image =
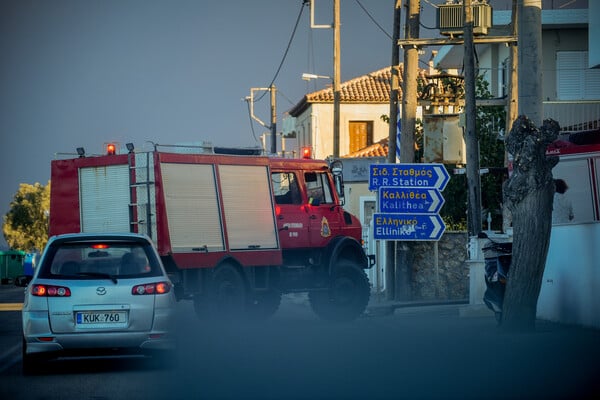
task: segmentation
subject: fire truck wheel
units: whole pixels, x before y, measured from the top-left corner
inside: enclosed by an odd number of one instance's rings
[[[276,290],[267,290],[269,291],[258,292],[251,298],[249,300],[246,306],[249,318],[256,320],[263,320],[272,316],[278,309],[280,305],[282,295],[280,291]]]
[[[209,300],[213,313],[213,317],[228,319],[234,317],[242,317],[245,309],[246,297],[247,296],[246,287],[242,276],[235,266],[228,264],[223,264],[215,270],[211,283]]]
[[[331,278],[329,288],[323,291],[314,291],[309,293],[309,301],[312,309],[319,317],[327,320],[340,321],[346,321],[355,319],[364,312],[368,303],[370,295],[370,289],[368,279],[365,272],[359,266],[352,263],[339,265]]]

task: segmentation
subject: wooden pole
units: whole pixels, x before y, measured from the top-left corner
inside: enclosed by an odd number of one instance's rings
[[[340,155],[340,103],[341,99],[340,86],[340,68],[340,0],[334,0],[333,11],[333,43],[334,51],[333,58],[334,62],[333,81],[334,102],[333,141],[333,154],[334,158],[338,158]]]
[[[390,90],[390,112],[389,125],[388,148],[388,155],[387,159],[388,163],[396,163],[396,157],[397,149],[396,145],[397,135],[398,108],[399,90],[399,50],[398,41],[400,37],[401,6],[402,0],[395,0],[392,46],[391,75]],[[395,260],[396,242],[391,240],[386,242],[386,258],[385,262],[386,284],[386,299],[391,301],[395,299]]]
[[[270,124],[271,132],[271,153],[276,155],[277,151],[277,130],[276,125],[277,125],[276,96],[276,89],[275,85],[271,85],[270,89],[271,109],[271,126]]]
[[[418,48],[414,45],[404,46],[404,70],[403,79],[401,136],[400,141],[400,163],[411,163],[415,161],[414,142],[414,137],[416,122],[417,100],[418,54]],[[397,300],[410,300],[412,297],[411,288],[413,251],[407,242],[398,241],[395,254],[397,258],[396,269],[396,291],[395,295]],[[420,0],[408,0],[408,10],[406,14],[405,39],[415,39],[419,37],[420,17]]]
[[[473,12],[471,4],[471,0],[464,0],[463,6],[464,10],[464,58],[465,80],[465,135],[466,155],[467,161],[466,170],[468,190],[468,232],[470,236],[476,236],[480,233],[482,228],[481,205],[480,165],[479,154],[479,146],[476,129],[475,63],[474,58],[473,27]]]

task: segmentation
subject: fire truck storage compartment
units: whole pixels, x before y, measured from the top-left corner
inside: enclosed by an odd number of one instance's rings
[[[129,232],[129,203],[130,199],[129,178],[129,165],[110,165],[106,166],[85,167],[79,169],[80,202],[81,200],[80,210],[81,232]]]
[[[226,238],[230,250],[246,250],[275,249],[279,248],[273,209],[268,170],[266,166],[242,165],[226,165],[167,163],[163,162],[160,166],[164,188],[167,217],[172,248],[174,252],[187,252],[194,248],[203,247],[207,252],[224,250]],[[219,179],[225,221],[222,220],[219,205],[217,175]],[[223,234],[223,223],[227,226],[227,239]]]
[[[189,252],[194,248],[206,246],[206,251],[221,251],[225,249],[217,193],[214,166],[206,164],[183,164],[161,163],[161,171],[165,197],[165,202],[171,245],[174,252]]]

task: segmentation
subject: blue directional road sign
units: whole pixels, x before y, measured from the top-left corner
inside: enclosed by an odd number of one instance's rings
[[[449,181],[450,177],[445,167],[441,164],[429,163],[430,164],[412,163],[402,163],[400,164],[371,164],[369,178],[369,190],[376,190],[380,187],[385,186],[408,187],[435,188],[443,191]]]
[[[432,188],[415,188],[393,187],[380,187],[378,200],[379,210],[384,213],[402,213],[425,214],[433,214],[438,213],[445,201],[438,189]]]
[[[405,214],[383,213],[376,213],[373,215],[374,229],[374,239],[385,240],[420,241],[438,241],[444,232],[446,227],[441,217],[437,214]]]

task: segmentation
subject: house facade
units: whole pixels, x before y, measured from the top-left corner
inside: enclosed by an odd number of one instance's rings
[[[584,131],[597,128],[600,117],[600,67],[597,62],[600,57],[600,44],[593,34],[597,30],[600,6],[597,2],[590,2],[590,8],[570,9],[542,9],[542,87],[544,103],[544,119],[551,118],[559,122],[563,132]],[[489,83],[492,95],[497,98],[504,98],[508,95],[509,83],[509,49],[504,43],[476,44],[477,69]],[[463,46],[444,46],[437,52],[434,62],[437,69],[450,71],[462,68],[464,51]],[[510,36],[511,11],[495,11],[493,15],[494,25],[490,31],[490,36]]]
[[[340,155],[344,156],[369,146],[389,136],[389,124],[381,117],[389,115],[389,100],[391,73],[391,68],[387,67],[342,83],[340,87],[341,91],[340,112]],[[284,126],[288,128],[283,134],[295,133],[299,147],[311,147],[314,158],[324,159],[333,154],[333,90],[331,86],[321,90],[307,94],[294,106],[288,112],[290,121],[284,121]]]

